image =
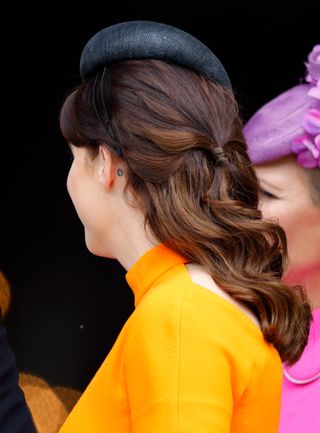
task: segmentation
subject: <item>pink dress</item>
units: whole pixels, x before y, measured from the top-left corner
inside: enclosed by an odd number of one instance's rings
[[[310,331],[308,343],[299,361],[293,366],[289,368],[284,368],[284,373],[282,395],[282,403],[279,433],[320,433],[320,308],[313,311],[313,320]]]

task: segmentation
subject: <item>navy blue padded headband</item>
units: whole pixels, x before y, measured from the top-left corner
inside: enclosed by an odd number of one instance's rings
[[[230,80],[222,64],[209,48],[193,36],[175,27],[157,22],[145,21],[129,21],[112,25],[98,32],[88,41],[83,50],[80,61],[80,76],[84,80],[92,77],[102,69],[120,60],[135,59],[155,59],[167,61],[187,68],[205,76],[224,87],[231,88]]]

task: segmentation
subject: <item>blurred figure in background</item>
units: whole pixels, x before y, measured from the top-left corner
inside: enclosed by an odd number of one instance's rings
[[[6,330],[3,325],[2,320],[8,308],[10,301],[10,291],[9,286],[1,271],[0,274],[0,433],[37,433],[28,407],[26,403],[24,394],[18,383],[19,381],[19,374],[15,362],[15,357],[7,341]]]
[[[15,363],[15,356],[6,339],[5,319],[10,308],[11,294],[11,290],[10,285],[3,273],[0,270],[0,310],[2,311],[3,321],[0,327],[0,433],[33,433],[36,431],[39,433],[57,433],[59,429],[67,417],[72,408],[81,395],[80,391],[62,386],[50,386],[47,381],[35,374],[17,370]]]
[[[313,320],[310,331],[308,344],[298,362],[290,367],[284,364],[284,377],[280,428],[279,433],[320,433],[319,403],[320,399],[320,45],[316,45],[308,57],[306,82],[298,85],[284,92],[259,109],[246,124],[244,133],[248,146],[248,153],[254,165],[260,182],[261,196],[261,209],[265,218],[277,220],[286,232],[288,244],[289,266],[285,278],[287,282],[304,286],[313,309]]]

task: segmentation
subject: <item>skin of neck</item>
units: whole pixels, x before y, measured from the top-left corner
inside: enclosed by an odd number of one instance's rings
[[[317,264],[309,267],[302,270],[289,269],[287,273],[284,278],[285,282],[289,284],[298,284],[304,287],[313,310],[320,307],[320,263]]]
[[[143,210],[140,206],[136,205],[129,190],[127,198],[123,194],[116,194],[113,209],[113,215],[112,230],[108,232],[106,245],[108,245],[105,256],[114,258],[128,271],[142,255],[160,243],[153,234],[151,230],[145,222],[145,215]]]

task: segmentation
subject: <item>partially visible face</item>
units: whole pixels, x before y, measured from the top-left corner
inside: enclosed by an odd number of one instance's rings
[[[295,156],[291,155],[271,162],[256,166],[254,166],[260,183],[261,191],[261,196],[260,207],[264,217],[276,219],[286,232],[288,242],[289,262],[289,269],[290,281],[298,283],[305,280],[307,276],[315,271],[320,269],[320,206],[316,206],[311,199],[309,181],[303,168],[297,164]]]
[[[88,250],[97,255],[106,255],[103,249],[103,245],[107,243],[106,238],[106,228],[110,222],[110,213],[106,212],[105,206],[106,196],[103,191],[97,177],[99,175],[97,166],[98,162],[98,157],[93,160],[88,150],[89,149],[70,146],[73,154],[73,161],[67,179],[67,188],[72,201],[85,230],[85,239]]]

